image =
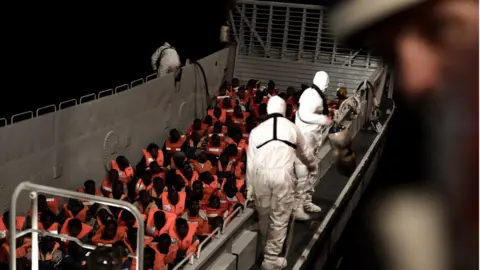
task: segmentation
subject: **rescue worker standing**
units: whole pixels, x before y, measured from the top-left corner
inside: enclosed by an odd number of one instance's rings
[[[327,115],[323,115],[324,109],[327,105],[324,101],[319,92],[324,91],[328,88],[329,78],[328,74],[323,71],[318,71],[314,78],[312,87],[305,90],[302,94],[299,101],[299,108],[296,114],[295,123],[304,136],[308,146],[315,155],[322,144],[322,133],[323,127],[330,125],[332,122]],[[296,206],[295,213],[295,218],[299,220],[307,220],[311,218],[307,212],[313,213],[321,211],[321,208],[312,202],[312,196],[314,189],[316,179],[318,175],[318,171],[309,173],[308,168],[298,157],[295,162],[295,172],[298,179],[297,187],[295,191]]]
[[[158,72],[158,76],[162,76],[168,73],[175,72],[179,69],[181,65],[180,58],[175,48],[172,47],[169,43],[165,42],[164,44],[157,49],[151,57],[151,61],[152,69]]]
[[[259,216],[259,227],[261,243],[264,247],[264,260],[262,264],[262,269],[277,269],[286,267],[286,258],[281,257],[288,226],[294,206],[294,191],[296,179],[294,173],[294,162],[297,157],[307,165],[308,170],[312,172],[317,170],[318,163],[305,141],[304,137],[295,125],[285,117],[286,105],[285,101],[277,96],[273,96],[268,103],[267,110],[268,114],[267,119],[251,131],[249,139],[249,145],[247,153],[248,162],[247,167],[247,198],[255,201],[255,206]]]

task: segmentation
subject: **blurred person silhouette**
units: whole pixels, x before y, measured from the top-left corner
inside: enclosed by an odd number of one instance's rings
[[[395,71],[397,101],[403,101],[405,107],[412,108],[424,124],[426,140],[422,140],[424,160],[417,164],[406,165],[405,171],[418,166],[425,167],[426,178],[421,185],[395,187],[390,193],[383,192],[382,197],[376,196],[374,208],[367,210],[373,213],[368,225],[376,236],[377,244],[382,247],[383,261],[388,269],[417,269],[421,270],[462,269],[478,269],[478,67],[479,51],[478,34],[478,0],[404,0],[388,1],[366,0],[340,0],[332,7],[331,20],[333,31],[341,43],[356,47],[366,47],[382,57]],[[419,141],[419,130],[408,129],[401,132],[415,132]]]

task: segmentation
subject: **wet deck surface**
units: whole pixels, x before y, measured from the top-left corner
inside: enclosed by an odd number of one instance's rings
[[[313,201],[323,209],[322,214],[319,214],[314,221],[321,222],[326,214],[330,209],[346,184],[349,178],[340,174],[337,170],[335,166],[332,166],[322,178],[319,182],[315,189]],[[310,227],[311,222],[302,222],[296,221],[294,228],[294,234],[287,259],[288,265],[286,269],[292,269],[295,263],[315,233],[316,229]],[[357,159],[357,164],[361,160],[374,140],[377,134],[371,131],[360,130],[353,140],[353,146]],[[260,269],[260,267],[256,265],[250,269],[253,270]]]

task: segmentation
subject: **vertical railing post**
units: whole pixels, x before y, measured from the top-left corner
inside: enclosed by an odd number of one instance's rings
[[[301,30],[299,46],[298,51],[297,60],[299,60],[302,58],[303,52],[304,43],[305,35],[306,23],[307,11],[304,7],[302,14],[302,19]]]
[[[250,31],[249,50],[248,55],[250,55],[252,54],[253,44],[254,33],[256,28],[256,24],[257,10],[256,4],[253,4],[252,15],[252,21],[250,25]]]
[[[243,48],[245,45],[245,32],[244,23],[241,18],[241,16],[240,15],[239,23],[240,41],[240,48]],[[244,14],[245,10],[245,4],[242,4],[241,12]]]
[[[32,260],[32,269],[39,269],[39,256],[38,233],[38,199],[37,192],[33,191],[31,191],[29,197],[30,195],[31,204],[32,208],[31,221],[32,234],[31,232],[32,242],[31,258]],[[15,220],[15,216],[13,216],[14,221]],[[15,227],[12,229],[14,230],[17,228]]]
[[[320,14],[319,19],[317,31],[316,44],[314,57],[314,61],[312,62],[316,62],[318,59],[321,49],[322,38],[323,26],[323,19],[324,9],[320,10]]]
[[[367,53],[366,60],[366,62],[365,67],[368,68],[370,67],[371,54],[369,50]]]
[[[288,6],[286,9],[285,21],[284,26],[284,30],[282,44],[281,55],[281,59],[284,59],[286,50],[288,49],[287,47],[288,41],[289,23],[290,12],[290,8]]]
[[[331,60],[330,64],[334,64],[336,56],[337,45],[337,41],[338,40],[334,39],[334,42],[332,50]]]
[[[269,10],[269,14],[267,30],[266,50],[265,55],[266,57],[267,55],[268,54],[266,53],[271,51],[271,45],[272,33],[273,15],[273,3],[271,3],[270,6]]]

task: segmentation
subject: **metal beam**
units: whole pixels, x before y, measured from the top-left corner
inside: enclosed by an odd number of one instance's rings
[[[254,34],[257,40],[260,44],[264,50],[268,58],[269,56],[270,58],[270,54],[266,49],[265,43],[263,41],[261,37],[257,32],[251,25],[246,17],[238,7],[237,5],[236,9],[238,13],[239,12],[242,19],[247,25],[252,33]]]

